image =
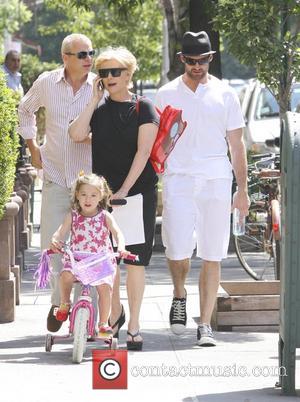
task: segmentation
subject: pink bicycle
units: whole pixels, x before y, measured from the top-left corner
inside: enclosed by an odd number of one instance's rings
[[[73,348],[72,359],[73,363],[81,363],[85,352],[87,339],[94,338],[95,332],[95,312],[90,294],[91,284],[95,281],[104,277],[112,273],[111,264],[107,263],[112,255],[94,254],[86,253],[86,257],[82,258],[82,252],[76,253],[72,253],[66,248],[63,250],[71,257],[72,271],[76,278],[81,285],[81,294],[71,311],[69,317],[69,332],[65,335],[54,335],[47,333],[45,341],[45,348],[46,352],[51,352],[52,347],[56,340],[73,337]],[[39,267],[35,275],[37,278],[37,286],[41,288],[45,287],[49,279],[50,273],[48,266],[50,266],[49,255],[54,253],[51,249],[43,252]],[[118,349],[118,339],[111,336],[105,338],[95,338],[105,342],[111,349]],[[138,256],[129,253],[125,258],[134,261],[138,260]],[[119,253],[114,253],[114,257],[123,258]],[[101,269],[99,272],[99,263],[101,263]],[[79,260],[78,255],[83,259]]]

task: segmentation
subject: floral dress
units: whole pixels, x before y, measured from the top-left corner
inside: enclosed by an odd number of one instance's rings
[[[113,250],[110,238],[110,231],[106,224],[106,217],[107,211],[101,209],[95,216],[89,217],[83,216],[77,210],[72,210],[72,217],[71,234],[70,249],[72,252],[76,251],[80,251],[84,253],[91,253],[110,254],[109,259],[114,268],[113,274],[105,277],[97,281],[92,283],[92,285],[99,285],[104,283],[109,284],[112,288],[117,265],[113,254]],[[71,265],[69,255],[64,255],[63,260],[64,267],[62,271],[71,270]],[[99,270],[101,270],[101,266],[99,266]]]

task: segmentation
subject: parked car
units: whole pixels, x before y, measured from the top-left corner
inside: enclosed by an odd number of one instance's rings
[[[243,97],[245,92],[248,85],[248,80],[240,79],[224,79],[221,81],[225,82],[233,88],[236,92],[239,98],[241,103],[242,103]]]
[[[267,147],[265,143],[266,139],[272,139],[280,136],[279,107],[277,101],[265,85],[256,80],[251,80],[245,91],[242,104],[242,109],[244,114],[246,125],[244,132],[244,137],[247,149],[255,153],[272,152],[277,152],[280,150],[276,147]],[[294,83],[291,99],[291,110],[294,112],[300,112],[300,83]]]
[[[139,90],[138,93],[139,95],[144,96],[151,100],[154,104],[156,94],[157,92],[157,88],[143,88],[142,93]]]

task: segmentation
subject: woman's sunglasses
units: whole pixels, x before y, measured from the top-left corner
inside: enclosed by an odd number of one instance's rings
[[[203,58],[198,59],[194,59],[189,57],[183,56],[183,59],[185,63],[189,65],[194,66],[197,64],[201,65],[209,63],[211,60],[212,55],[209,55]]]
[[[95,54],[95,50],[90,50],[92,51],[82,51],[75,53],[67,52],[64,54],[69,55],[73,55],[77,57],[79,59],[86,59],[88,56],[93,57]]]
[[[112,76],[113,77],[120,77],[122,71],[127,70],[127,68],[108,68],[106,69],[100,69],[98,70],[100,78],[107,78],[109,74],[110,72]]]

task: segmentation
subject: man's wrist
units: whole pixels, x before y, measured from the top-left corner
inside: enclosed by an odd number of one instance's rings
[[[246,187],[239,187],[238,185],[237,192],[246,194],[247,196],[248,194],[248,188]]]

